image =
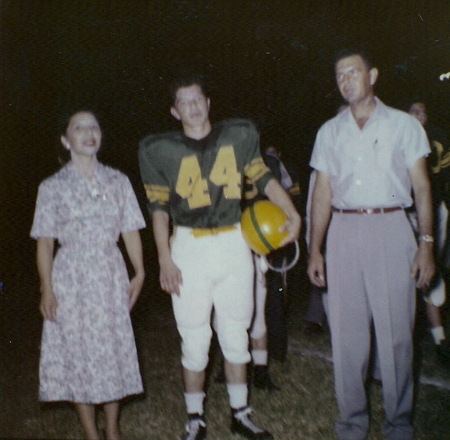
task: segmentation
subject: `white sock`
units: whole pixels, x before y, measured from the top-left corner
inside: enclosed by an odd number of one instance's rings
[[[442,340],[445,340],[446,338],[444,332],[444,330],[442,326],[437,327],[431,328],[431,332],[435,343],[436,345],[440,345]]]
[[[203,392],[186,392],[188,393],[184,393],[184,396],[186,405],[187,413],[190,414],[194,414],[199,413],[197,414],[203,415],[204,410],[203,409],[203,403],[205,395],[205,393]]]
[[[256,350],[251,350],[251,354],[253,363],[255,365],[267,365],[268,363],[268,351],[263,349],[254,349]]]
[[[227,391],[228,391],[230,407],[236,409],[247,406],[248,392],[247,384],[227,384]]]

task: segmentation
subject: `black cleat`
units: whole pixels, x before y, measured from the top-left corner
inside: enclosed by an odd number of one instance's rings
[[[254,370],[253,384],[257,388],[267,391],[271,392],[275,391],[279,391],[279,387],[276,386],[272,381],[269,374],[267,365],[255,365],[253,370]]]
[[[179,440],[202,440],[206,439],[206,425],[202,417],[198,414],[189,414],[189,419],[186,423],[185,427],[186,429],[186,433]]]
[[[237,433],[245,437],[250,440],[273,440],[274,438],[272,434],[255,425],[250,418],[251,412],[251,408],[247,406],[236,410],[232,410],[232,416],[231,431],[234,435]]]

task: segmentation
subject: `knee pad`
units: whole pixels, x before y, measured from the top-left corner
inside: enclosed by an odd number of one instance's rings
[[[198,328],[194,329],[184,328],[178,328],[182,339],[181,349],[182,347],[182,364],[185,369],[192,371],[199,372],[204,370],[208,363],[208,356],[212,331],[209,326],[206,328]]]
[[[248,348],[249,343],[247,330],[248,328],[248,323],[244,322],[235,322],[229,325],[220,327],[219,330],[218,337],[224,358],[231,363],[238,364],[242,364],[250,362],[251,358]]]

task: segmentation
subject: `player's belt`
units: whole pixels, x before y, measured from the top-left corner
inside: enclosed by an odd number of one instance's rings
[[[229,231],[237,229],[237,227],[233,225],[229,226],[223,226],[215,228],[195,228],[191,230],[191,234],[196,238],[207,236],[212,236],[217,235],[220,233]]]
[[[381,208],[372,208],[364,209],[366,208],[354,209],[341,209],[333,207],[331,208],[333,212],[344,214],[372,214],[389,213],[401,210],[403,210],[403,208],[399,206],[395,207]]]

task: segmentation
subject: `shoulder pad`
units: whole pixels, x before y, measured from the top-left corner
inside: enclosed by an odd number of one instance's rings
[[[250,128],[255,129],[255,128],[254,124],[250,121],[245,119],[235,118],[231,118],[222,121],[214,125],[219,128],[239,128],[246,127]]]
[[[152,134],[148,135],[141,140],[139,144],[141,148],[151,148],[158,145],[165,145],[175,143],[175,144],[179,142],[181,138],[181,132],[172,131],[174,132],[169,132],[156,134]]]

